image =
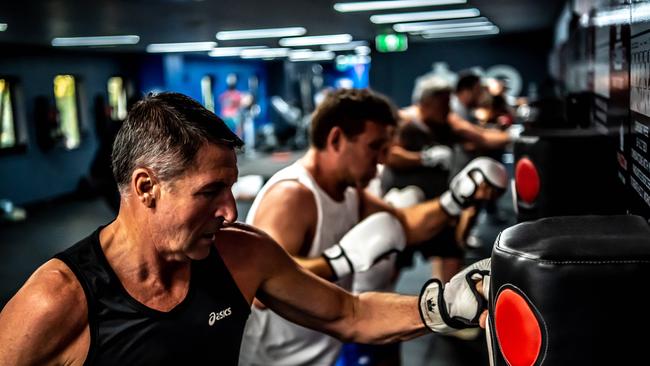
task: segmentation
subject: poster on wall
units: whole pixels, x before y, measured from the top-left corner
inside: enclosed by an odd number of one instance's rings
[[[633,199],[630,208],[631,212],[650,218],[650,155],[648,149],[650,142],[650,21],[637,21],[634,17],[640,15],[643,9],[635,9],[639,7],[647,8],[648,3],[632,4],[632,16],[630,48],[630,131],[628,164],[629,174],[629,185]]]

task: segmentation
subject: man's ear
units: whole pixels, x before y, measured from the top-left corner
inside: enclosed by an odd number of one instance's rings
[[[133,191],[138,198],[139,201],[147,207],[151,208],[155,207],[155,203],[159,193],[159,185],[155,177],[149,169],[139,168],[132,173],[132,185]]]
[[[343,132],[340,127],[336,126],[330,130],[330,131],[327,138],[327,146],[333,148],[337,153],[340,149],[341,143],[343,138],[344,138]]]

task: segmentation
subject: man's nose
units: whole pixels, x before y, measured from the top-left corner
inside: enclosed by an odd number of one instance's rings
[[[224,217],[225,221],[232,222],[236,221],[238,216],[237,208],[235,199],[232,193],[228,192],[224,198],[220,203],[215,213],[215,217]]]

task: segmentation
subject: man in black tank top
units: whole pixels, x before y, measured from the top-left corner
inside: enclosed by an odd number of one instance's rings
[[[370,343],[404,340],[427,333],[427,329],[445,332],[461,324],[477,326],[484,309],[474,287],[484,292],[481,281],[461,280],[442,288],[439,282],[428,284],[420,298],[373,292],[355,296],[318,278],[298,266],[277,243],[261,231],[235,222],[237,214],[231,188],[238,176],[235,148],[243,144],[220,119],[192,99],[176,92],[148,96],[133,107],[116,138],[112,154],[113,172],[120,191],[120,209],[116,219],[38,268],[0,313],[0,365],[236,365],[242,333],[252,300],[257,297],[272,310],[291,321],[342,339]],[[467,201],[490,191],[488,186],[480,185]],[[483,261],[477,274],[482,279],[490,265]],[[456,308],[448,307],[441,299],[465,304]],[[465,202],[447,202],[453,209]],[[442,223],[447,215],[440,210]]]

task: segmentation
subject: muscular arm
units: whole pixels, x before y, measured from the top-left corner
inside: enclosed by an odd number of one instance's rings
[[[489,149],[497,149],[502,148],[509,144],[511,140],[508,133],[499,130],[483,128],[475,125],[463,119],[458,115],[454,113],[449,113],[448,121],[453,130],[463,139],[472,143],[479,147]]]
[[[282,316],[295,323],[329,334],[342,340],[366,343],[385,343],[408,339],[426,333],[419,315],[417,298],[383,293],[366,293],[355,296],[329,282],[317,277],[292,261],[281,248],[269,241],[257,247],[263,247],[264,264],[259,265],[266,275],[257,292],[257,296],[270,308]]]
[[[38,269],[12,299],[7,304],[0,314],[0,365],[36,365],[51,364],[82,365],[89,347],[89,334],[86,302],[83,290],[68,267],[58,260],[51,260]]]
[[[334,277],[330,267],[323,257],[307,258],[306,255],[316,230],[317,212],[315,200],[312,191],[296,181],[283,181],[277,183],[267,191],[259,206],[252,223],[256,227],[267,233],[290,254],[293,259],[303,267],[320,277],[330,280]]]
[[[421,152],[417,151],[410,151],[397,144],[393,144],[389,149],[386,159],[386,165],[393,168],[398,168],[405,169],[422,166],[422,159]]]
[[[364,191],[363,195],[361,216],[364,218],[374,213],[384,211],[390,212],[400,220],[404,228],[407,239],[407,244],[416,244],[431,238],[449,224],[453,218],[446,213],[441,207],[438,199],[429,200],[407,208],[398,209],[389,205],[373,195]]]

